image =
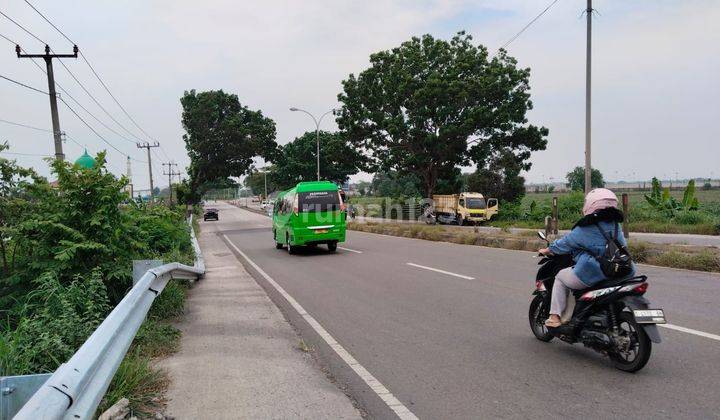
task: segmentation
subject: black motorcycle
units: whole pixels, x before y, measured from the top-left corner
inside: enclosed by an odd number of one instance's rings
[[[603,281],[587,289],[572,291],[576,301],[571,318],[558,328],[547,328],[545,322],[549,316],[552,289],[557,272],[574,264],[571,255],[546,256],[540,255],[539,268],[536,278],[536,288],[529,310],[529,321],[532,332],[541,341],[548,342],[557,337],[566,342],[573,344],[579,342],[590,348],[608,356],[616,368],[629,372],[636,372],[643,368],[651,357],[652,342],[659,343],[662,341],[656,324],[666,323],[663,309],[649,309],[649,301],[643,296],[648,288],[647,277],[643,275],[629,278]],[[538,232],[538,236],[547,242],[544,232]]]

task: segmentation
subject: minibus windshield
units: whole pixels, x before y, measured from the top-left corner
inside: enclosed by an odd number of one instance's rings
[[[304,212],[331,211],[339,210],[342,208],[338,191],[315,191],[311,192],[299,192],[299,211]]]

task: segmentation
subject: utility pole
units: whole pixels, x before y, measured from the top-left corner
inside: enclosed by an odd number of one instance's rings
[[[584,176],[585,190],[585,194],[589,193],[591,189],[591,173],[592,169],[591,162],[591,50],[592,8],[592,0],[587,0],[586,19],[587,17],[586,52],[586,101],[585,136],[585,171]]]
[[[163,174],[168,176],[169,194],[169,202],[171,206],[172,204],[172,177],[176,175],[180,176],[179,175],[179,172],[174,172],[173,170],[173,166],[177,166],[177,164],[173,162],[168,162],[170,163],[162,163],[163,166],[168,166],[168,171],[167,173],[163,172]]]
[[[43,58],[46,63],[46,72],[48,79],[48,83],[54,141],[55,153],[56,160],[64,161],[64,155],[62,147],[62,135],[60,127],[57,103],[57,96],[55,86],[54,75],[52,63],[52,58],[77,58],[78,54],[78,49],[77,45],[73,45],[73,54],[50,54],[51,51],[48,45],[45,46],[45,54],[22,54],[22,48],[16,44],[16,53],[18,58]]]
[[[153,182],[152,163],[151,152],[151,148],[155,147],[159,147],[159,143],[157,141],[152,144],[148,142],[143,142],[145,143],[138,142],[137,145],[138,148],[147,148],[148,166],[149,173],[150,193],[150,203],[152,204],[154,194],[153,191],[154,187]]]
[[[130,197],[132,198],[134,193],[133,188],[132,178],[131,165],[131,159],[128,155],[127,160],[127,170],[128,188]]]

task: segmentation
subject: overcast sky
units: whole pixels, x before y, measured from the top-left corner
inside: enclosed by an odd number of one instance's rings
[[[188,162],[183,143],[179,99],[184,90],[222,89],[238,94],[242,103],[276,120],[279,143],[285,143],[313,127],[309,116],[287,110],[292,105],[319,114],[336,106],[341,80],[368,67],[368,54],[393,47],[412,36],[427,33],[446,39],[463,28],[491,50],[497,49],[547,6],[550,0],[534,1],[281,1],[68,1],[30,0],[78,45],[109,87],[142,128],[163,145],[157,156],[167,161],[166,154],[184,169]],[[718,122],[720,118],[720,1],[620,1],[596,0],[593,28],[593,163],[610,179],[627,178],[720,176]],[[532,99],[536,108],[528,115],[532,123],[550,128],[548,150],[532,155],[533,168],[526,176],[530,182],[561,180],[570,168],[583,163],[584,145],[585,20],[580,17],[586,3],[581,0],[561,0],[507,48],[520,64],[531,68]],[[46,128],[51,128],[48,98],[0,79],[0,119]],[[57,52],[70,52],[72,46],[21,0],[3,0],[0,10],[30,29]],[[15,153],[53,154],[51,134],[0,123],[0,140],[9,142]],[[28,59],[17,60],[12,44],[0,39],[0,74],[46,90],[46,78]],[[111,100],[81,60],[65,60],[68,67],[127,130],[144,137]],[[109,148],[61,105],[61,128],[92,152]],[[55,80],[104,123],[134,140],[101,111],[57,63]],[[147,160],[143,150],[113,134],[80,110],[76,110],[116,147],[136,159]],[[42,51],[42,45],[0,15],[0,33],[19,42],[27,51]],[[133,175],[136,188],[148,188],[147,165],[133,160]],[[12,156],[48,175],[47,165],[40,157]],[[125,172],[125,157],[110,148],[110,170]],[[75,159],[83,150],[69,140],[64,146],[68,158]],[[337,128],[331,118],[323,123],[323,129]],[[167,176],[154,181],[165,187]],[[157,164],[156,179],[164,169]]]

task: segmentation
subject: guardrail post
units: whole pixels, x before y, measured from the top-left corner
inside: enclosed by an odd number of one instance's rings
[[[38,374],[15,376],[0,377],[0,420],[10,420],[47,380],[52,375],[49,373],[45,374]]]
[[[546,238],[549,238],[552,230],[552,217],[550,216],[546,216],[545,219],[544,227]]]
[[[152,259],[148,260],[133,260],[133,286],[138,282],[147,271],[153,268],[163,265],[163,260]]]
[[[626,239],[630,237],[629,230],[629,197],[627,193],[622,193],[622,204],[624,216],[624,223],[622,224],[623,232]]]
[[[553,234],[556,235],[558,234],[558,198],[559,197],[555,196],[552,199],[552,226]]]

